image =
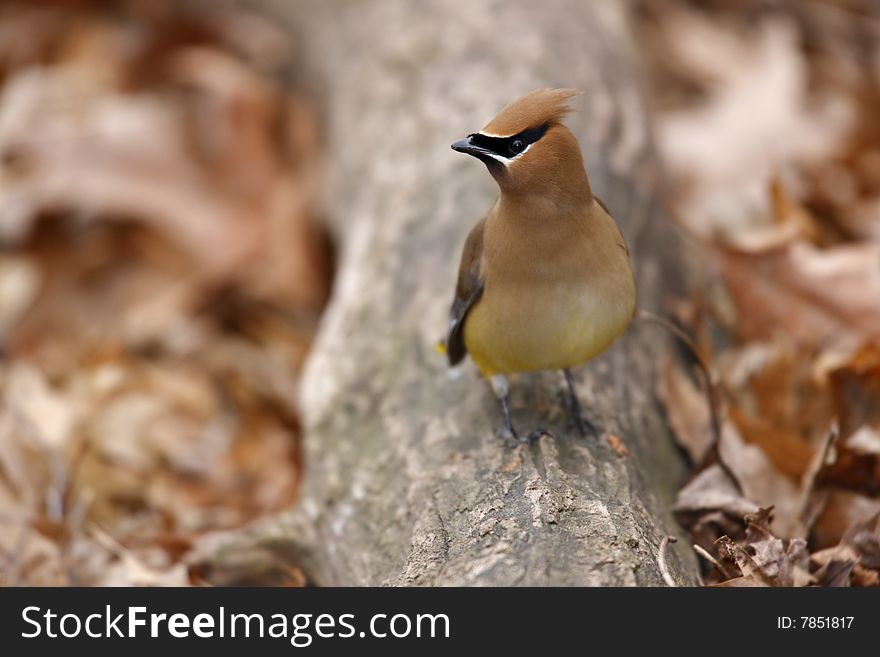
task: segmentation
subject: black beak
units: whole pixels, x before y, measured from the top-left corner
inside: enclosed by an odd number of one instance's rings
[[[471,136],[469,136],[464,139],[455,142],[450,146],[453,150],[471,155],[476,157],[480,157],[480,155],[484,155],[489,151],[479,146],[475,145],[472,141]]]
[[[453,150],[471,155],[482,161],[489,169],[493,175],[498,175],[505,167],[498,161],[492,151],[473,143],[472,139],[473,135],[470,135],[466,138],[455,142],[450,146]]]

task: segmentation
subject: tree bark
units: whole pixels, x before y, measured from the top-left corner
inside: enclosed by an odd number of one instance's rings
[[[469,228],[489,209],[497,189],[482,165],[450,150],[449,143],[479,128],[507,102],[538,86],[573,86],[586,90],[568,124],[580,139],[594,191],[607,203],[628,240],[636,269],[640,308],[658,307],[679,279],[672,265],[679,251],[671,227],[654,198],[657,177],[624,4],[618,0],[472,1],[289,2],[265,0],[259,5],[290,23],[326,114],[327,208],[340,250],[335,289],[302,380],[305,478],[301,502],[290,513],[254,528],[251,537],[292,555],[318,585],[663,585],[657,557],[661,538],[677,530],[667,508],[684,468],[653,395],[654,370],[669,337],[656,328],[634,326],[610,351],[578,372],[580,391],[591,418],[629,449],[624,456],[604,437],[582,438],[566,427],[558,393],[565,385],[559,373],[522,376],[511,381],[514,422],[525,430],[544,425],[555,434],[527,447],[507,445],[492,432],[501,419],[494,396],[470,362],[452,372],[435,348],[445,329],[461,247]],[[683,544],[668,549],[668,567],[678,584],[695,584],[695,566],[689,549]]]

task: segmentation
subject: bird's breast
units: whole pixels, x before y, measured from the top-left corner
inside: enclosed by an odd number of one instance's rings
[[[634,302],[634,288],[629,263],[625,262],[625,270],[571,275],[563,279],[537,276],[532,280],[519,276],[506,280],[503,275],[487,280],[482,298],[470,311],[465,324],[465,344],[475,362],[485,375],[574,367],[587,361],[606,349],[626,328],[633,314]]]

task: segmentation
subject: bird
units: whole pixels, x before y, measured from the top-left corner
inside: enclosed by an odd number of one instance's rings
[[[540,428],[523,437],[515,429],[510,418],[508,375],[545,370],[562,370],[567,387],[566,407],[581,436],[599,430],[583,413],[576,391],[572,370],[600,354],[625,332],[635,313],[636,287],[626,241],[607,207],[592,193],[578,140],[564,122],[578,89],[537,89],[508,104],[480,130],[450,145],[452,149],[483,161],[500,191],[489,211],[471,230],[463,247],[446,340],[446,351],[450,366],[458,365],[468,353],[483,377],[489,381],[500,405],[504,423],[498,433],[507,438],[528,443],[549,432]]]

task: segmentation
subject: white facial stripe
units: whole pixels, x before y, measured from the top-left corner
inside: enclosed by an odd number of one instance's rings
[[[502,138],[506,139],[513,135],[501,135],[480,131],[482,132],[476,133],[487,137],[494,138]]]
[[[492,152],[486,151],[482,154],[484,154],[500,162],[506,166],[512,161],[511,159],[504,157]]]
[[[526,153],[531,148],[532,144],[529,144],[525,149],[512,158],[508,158],[492,153],[485,153],[500,162],[506,166],[508,166],[512,163],[517,159]]]

